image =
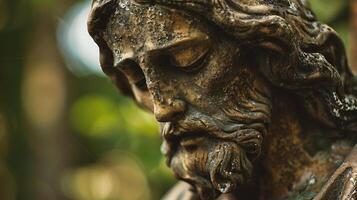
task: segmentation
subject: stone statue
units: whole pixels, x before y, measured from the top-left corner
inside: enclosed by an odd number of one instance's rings
[[[242,200],[357,200],[357,146],[353,147],[357,141],[357,80],[350,71],[343,44],[335,31],[326,25],[318,22],[309,8],[306,0],[118,0],[94,0],[88,23],[89,32],[100,48],[101,64],[104,72],[112,79],[123,94],[130,96],[142,107],[152,112],[160,124],[163,142],[162,151],[175,175],[181,181],[163,198],[168,200],[219,199]]]

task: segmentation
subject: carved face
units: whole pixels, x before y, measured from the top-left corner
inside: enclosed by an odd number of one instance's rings
[[[161,127],[161,133],[164,140],[162,150],[168,159],[168,163],[177,177],[193,184],[202,198],[210,198],[220,193],[227,193],[238,187],[250,176],[252,168],[251,161],[260,154],[262,139],[270,119],[270,95],[267,85],[257,71],[255,64],[239,44],[234,42],[222,33],[216,31],[205,21],[179,12],[175,12],[154,6],[141,8],[131,5],[123,5],[110,19],[103,37],[112,53],[115,68],[113,73],[116,79],[124,79],[134,98],[140,105],[153,112]]]

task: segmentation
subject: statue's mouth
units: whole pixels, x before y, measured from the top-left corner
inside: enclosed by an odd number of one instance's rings
[[[185,148],[193,148],[205,141],[205,136],[201,133],[194,133],[194,134],[182,137],[179,142],[179,145]]]
[[[178,149],[179,148],[184,148],[185,150],[192,151],[196,149],[206,141],[208,136],[207,132],[202,131],[196,132],[184,132],[176,131],[178,132],[173,132],[169,134],[165,134],[164,137],[164,142],[162,148],[162,153],[170,159],[175,153]]]

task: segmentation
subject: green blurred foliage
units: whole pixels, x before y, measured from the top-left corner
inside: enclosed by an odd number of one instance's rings
[[[348,22],[349,20],[349,9],[350,1],[348,0],[309,0],[310,5],[312,9],[316,15],[318,19],[319,20],[330,25],[331,26],[339,33],[346,47],[347,51],[351,50],[350,49],[349,42],[349,36],[348,32],[349,26]]]
[[[346,7],[348,7],[349,1],[345,0],[309,0],[311,7],[317,15],[319,20],[323,21],[324,22],[329,23],[333,21],[342,14]]]
[[[95,88],[86,88],[75,93],[75,95],[69,109],[69,117],[70,123],[82,144],[86,150],[82,157],[83,162],[81,165],[82,169],[72,174],[72,179],[81,176],[84,180],[86,175],[78,175],[87,170],[89,165],[90,169],[98,167],[104,158],[108,158],[108,153],[111,153],[110,159],[115,160],[125,155],[130,158],[135,165],[131,166],[141,170],[136,173],[144,173],[150,193],[151,197],[141,198],[139,199],[159,199],[170,187],[174,182],[173,176],[167,167],[165,161],[160,152],[160,146],[161,142],[158,126],[154,119],[153,115],[143,110],[136,105],[133,100],[126,97],[120,96],[111,83],[102,78],[96,77],[89,77],[74,80],[78,88],[82,88],[83,81],[93,82],[97,83]],[[121,164],[126,162],[121,159],[117,162]],[[77,194],[78,190],[71,194]],[[72,89],[77,90],[77,88]]]

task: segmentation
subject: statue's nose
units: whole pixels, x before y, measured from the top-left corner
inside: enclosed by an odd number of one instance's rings
[[[154,114],[158,122],[167,122],[171,121],[176,117],[184,112],[186,108],[186,105],[184,101],[179,99],[172,99],[174,100],[169,99],[166,103],[159,102],[154,104]]]

